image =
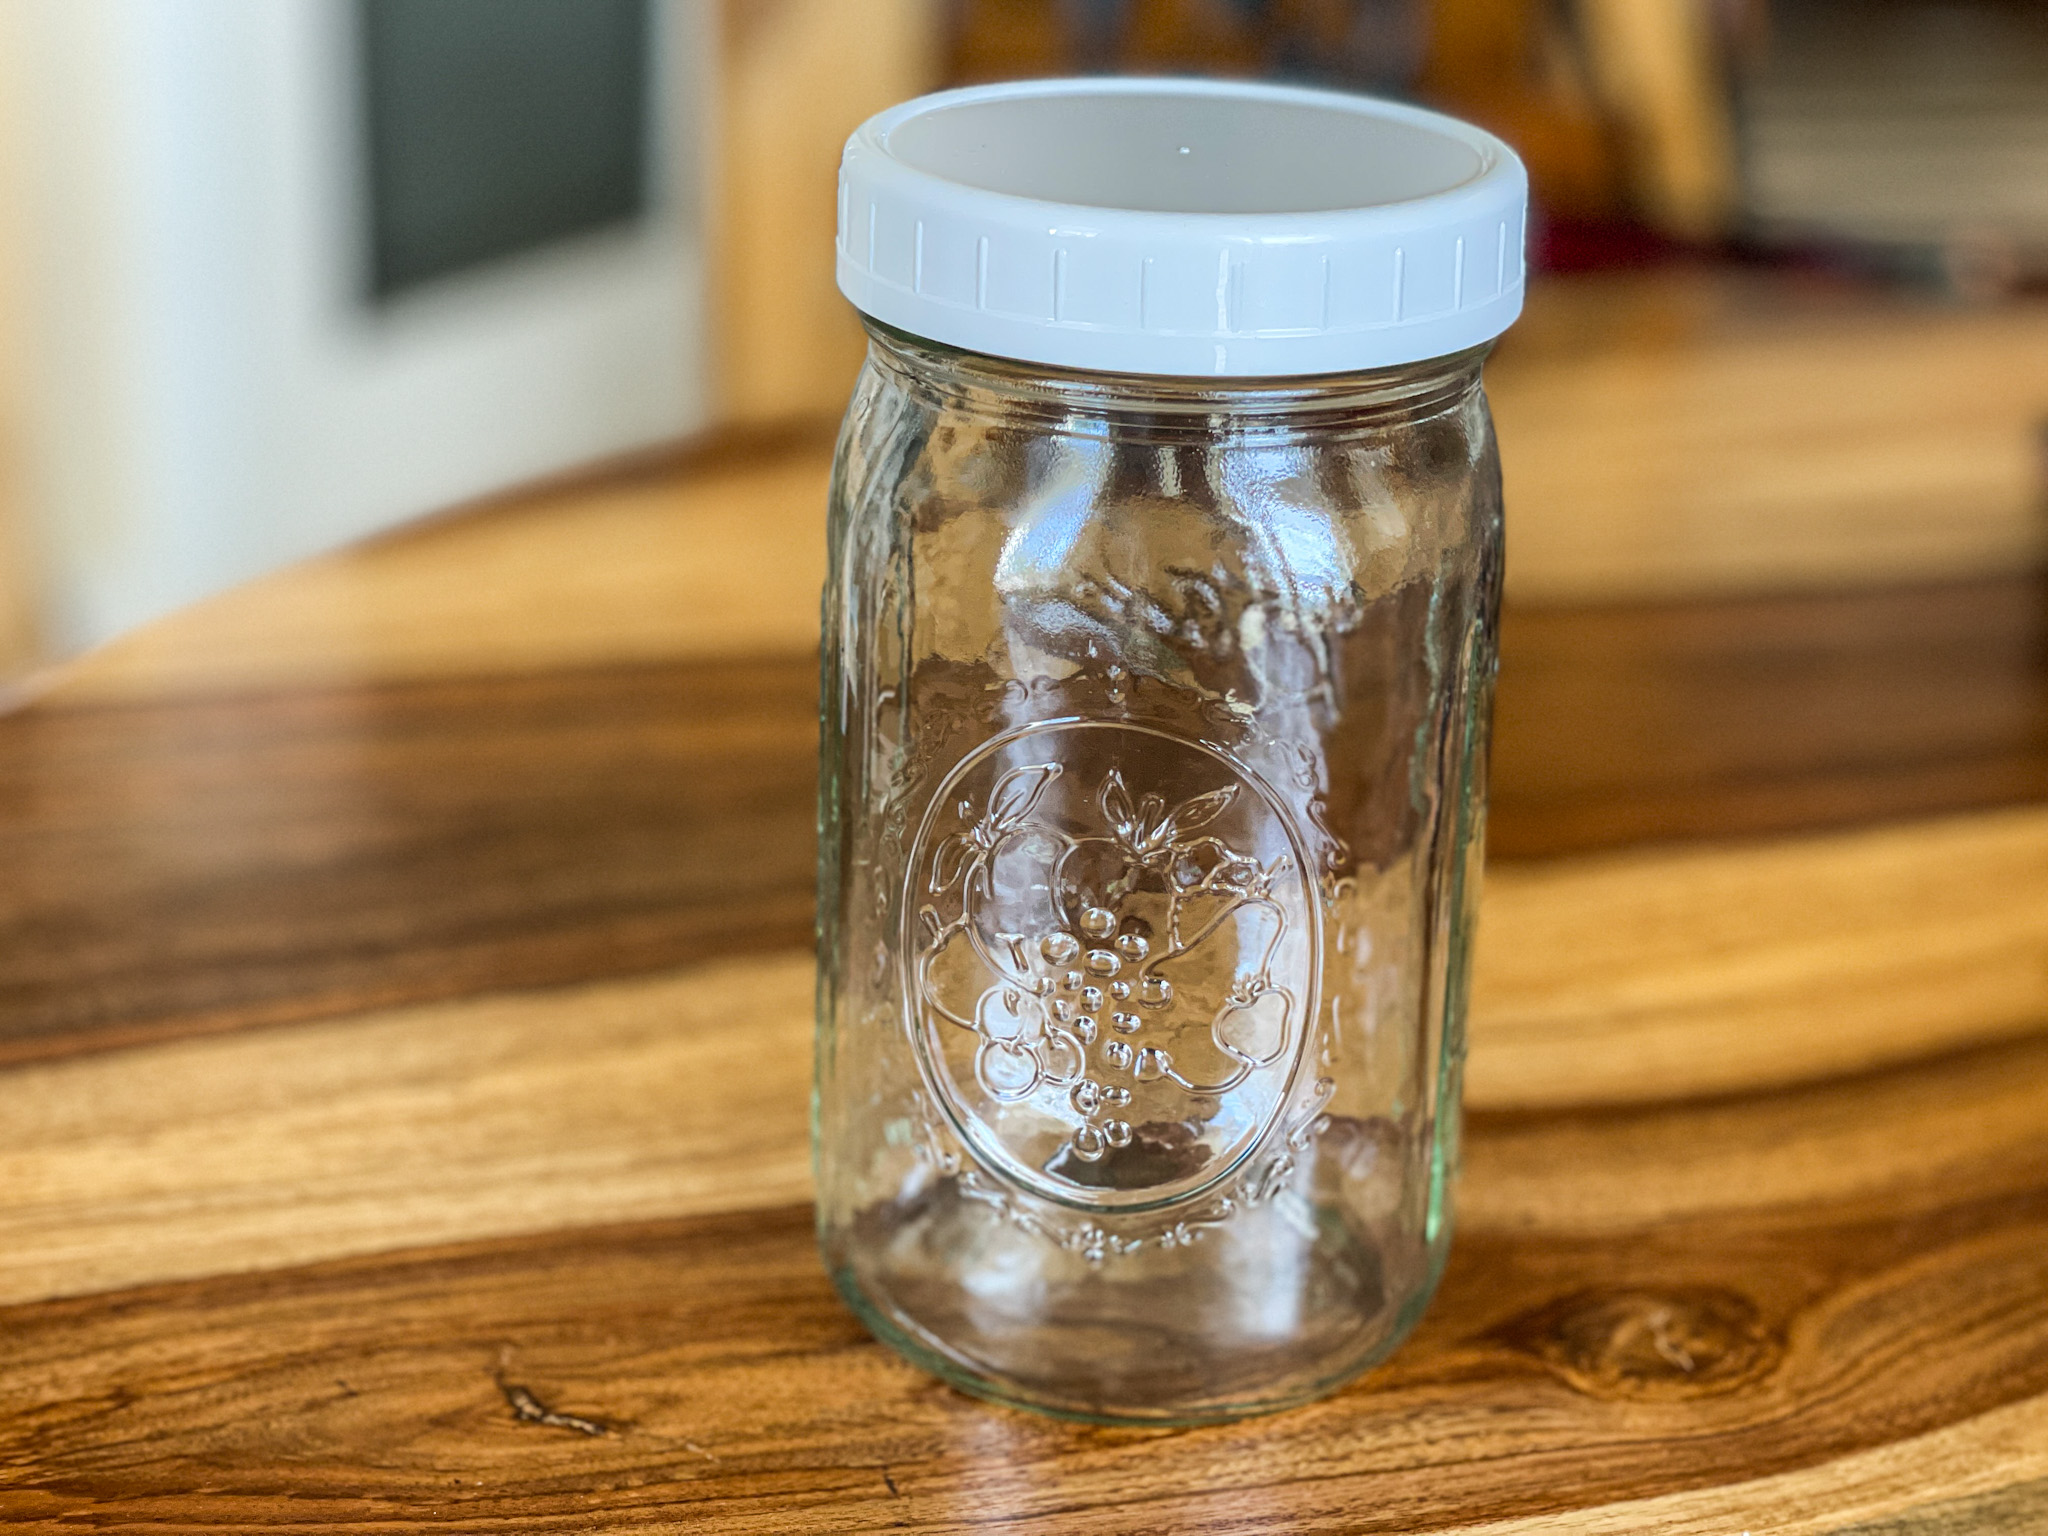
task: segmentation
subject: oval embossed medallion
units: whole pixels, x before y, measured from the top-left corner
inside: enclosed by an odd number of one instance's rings
[[[1237,1170],[1279,1119],[1316,1015],[1321,924],[1302,840],[1281,800],[1249,769],[1217,749],[1134,724],[1069,721],[1025,728],[988,742],[958,764],[935,793],[910,853],[905,908],[905,993],[909,1024],[927,1083],[978,1162],[1004,1179],[1051,1200],[1091,1208],[1155,1207],[1197,1197]]]

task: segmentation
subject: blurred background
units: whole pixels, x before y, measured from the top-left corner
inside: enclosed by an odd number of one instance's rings
[[[1254,74],[1408,97],[1470,117],[1509,138],[1529,161],[1537,206],[1531,309],[1490,370],[1511,485],[1510,594],[1536,603],[1952,578],[2039,565],[2048,446],[2048,9],[2034,0],[0,0],[0,671],[13,676],[306,555],[517,486],[730,441],[814,441],[839,413],[861,352],[859,327],[832,287],[833,180],[839,143],[872,110],[943,84],[1082,70]]]

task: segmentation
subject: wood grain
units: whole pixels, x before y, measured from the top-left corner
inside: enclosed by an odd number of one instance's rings
[[[676,974],[355,1014],[347,1019],[49,1062],[0,1075],[0,1304],[515,1232],[799,1201],[811,1194],[806,1114],[814,966],[807,950],[696,967]]]
[[[2011,577],[1876,590],[1550,609],[1509,604],[1503,616],[1501,678],[1496,709],[1491,852],[1503,858],[1639,840],[1738,835],[2010,803],[2048,795],[2048,581]]]
[[[1851,1209],[1909,1214],[1938,1208],[1957,1186],[2016,1195],[2036,1186],[2039,1170],[2028,1149],[2041,1134],[2048,1093],[2048,1044],[2038,1029],[2031,1038],[1949,1055],[1920,1056],[1886,1069],[1782,1088],[1758,1087],[1717,1100],[1492,1110],[1475,1104],[1459,1211],[1462,1229],[1613,1234],[1682,1219],[1720,1219],[1736,1212],[1774,1210],[1794,1225],[1808,1211]],[[1599,1070],[1602,1050],[1590,1041],[1580,1056]],[[1759,1076],[1769,1062],[1767,1045],[1750,1062]]]
[[[808,654],[815,649],[831,433],[824,428],[723,446],[493,502],[290,568],[138,630],[45,680],[52,697],[67,703],[144,700],[157,704],[195,696],[515,675],[646,663]]]
[[[1973,310],[1914,301],[1865,287],[1774,273],[1703,268],[1559,278],[1532,289],[1528,310],[1487,367],[1487,386],[1500,430],[1509,513],[1508,591],[1524,601],[1554,603],[1783,591],[1965,578],[2039,567],[2048,552],[2048,459],[2042,436],[2048,413],[2048,299]]]
[[[803,943],[811,922],[815,678],[811,665],[733,664],[553,673],[475,681],[75,709],[35,706],[0,721],[0,992],[0,1060],[335,1013],[425,998],[655,970],[700,957]]]
[[[803,1207],[557,1236],[15,1308],[7,1313],[10,1368],[0,1389],[0,1511],[69,1528],[232,1529],[315,1521],[325,1529],[649,1530],[675,1521],[703,1531],[997,1527],[1075,1531],[1419,1531],[1546,1515],[1790,1472],[1939,1430],[2048,1391],[2048,1127],[2007,1155],[2031,1176],[2020,1194],[1949,1180],[1929,1211],[1841,1208],[1669,1220],[1614,1236],[1467,1232],[1422,1330],[1385,1368],[1329,1402],[1254,1424],[1168,1433],[1089,1430],[987,1409],[945,1390],[864,1338],[824,1284]],[[518,1396],[601,1432],[538,1422]]]
[[[513,987],[564,985],[802,942],[810,911],[816,668],[806,654],[568,666],[588,653],[555,637],[534,641],[525,672],[479,659],[476,673],[317,686],[249,675],[234,689],[206,656],[287,617],[259,611],[221,626],[162,665],[115,661],[126,680],[68,686],[0,721],[0,857],[15,879],[0,891],[0,1061]],[[1506,614],[1490,846],[1510,892],[1513,859],[1669,839],[1766,833],[2029,800],[2048,788],[2048,588],[2027,578],[1925,588]],[[1973,987],[2032,1006],[2031,960],[2012,946],[2034,908],[1983,914]],[[1601,954],[1615,977],[1663,906],[1647,901],[1608,924],[1552,932],[1557,955]],[[618,603],[621,650],[659,649],[667,604],[687,583],[673,572]],[[516,603],[503,595],[452,598],[451,633],[489,651]],[[420,555],[447,588],[474,544],[460,524]],[[622,526],[595,519],[591,570],[622,562]],[[1982,889],[2017,878],[2034,845],[2019,839]],[[1899,994],[1901,1008],[1945,986],[1936,966]],[[1660,1064],[1694,1081],[1680,1028]],[[394,640],[379,656],[421,662],[432,645]],[[1882,914],[1863,918],[1913,932],[1910,905]],[[1751,907],[1691,911],[1671,922],[1713,922]],[[401,631],[412,610],[394,602],[375,621]],[[1879,969],[1858,1001],[1902,981]],[[1784,995],[1778,1017],[1798,1017],[1807,999]]]
[[[2048,1513],[2048,1409],[2031,1399],[1925,1435],[1859,1452],[1787,1474],[1561,1513],[1460,1528],[1471,1536],[1677,1536],[1726,1536],[1734,1530],[1769,1532],[1773,1536],[2027,1536]],[[1954,1497],[1929,1497],[1936,1488],[1953,1491]]]
[[[1490,1106],[1595,1104],[1690,1098],[1846,1074],[2033,1032],[2048,1024],[2048,811],[2029,809],[1839,834],[1719,847],[1670,848],[1528,866],[1495,866],[1487,877],[1473,995],[1475,1049],[1466,1086],[1472,1101]]]
[[[1963,1176],[1989,1188],[1996,1164],[2048,1120],[2048,811],[2033,810],[1763,845],[1665,850],[1530,866],[1491,875],[1479,945],[1466,1098],[1480,1125],[1463,1202],[1468,1226],[1598,1232],[1763,1205],[1858,1201]],[[806,1094],[813,966],[803,950],[752,955],[654,976],[349,1014],[320,1024],[77,1055],[0,1075],[0,1304],[401,1248],[641,1217],[692,1215],[807,1197]]]

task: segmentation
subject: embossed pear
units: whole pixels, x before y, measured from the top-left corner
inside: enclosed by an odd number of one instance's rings
[[[1269,987],[1257,992],[1248,1000],[1227,1002],[1216,1017],[1212,1031],[1217,1044],[1232,1054],[1255,1065],[1265,1066],[1279,1059],[1288,1046],[1291,999],[1283,989]]]

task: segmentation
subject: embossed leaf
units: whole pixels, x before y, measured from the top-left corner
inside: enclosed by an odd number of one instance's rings
[[[1177,838],[1210,824],[1223,814],[1234,802],[1238,792],[1238,786],[1232,785],[1192,798],[1177,808],[1169,822]]]
[[[1128,842],[1136,841],[1139,831],[1137,813],[1119,770],[1113,769],[1105,776],[1100,795],[1100,803],[1106,819],[1119,837]]]
[[[954,834],[939,844],[934,854],[929,888],[932,893],[944,892],[956,884],[967,866],[967,861],[975,846],[971,839],[963,834]]]
[[[1028,815],[1046,789],[1063,771],[1059,763],[1030,766],[1013,770],[998,781],[990,797],[988,819],[997,829],[1008,830]]]
[[[1172,835],[1173,822],[1166,814],[1163,798],[1155,794],[1148,794],[1143,797],[1138,808],[1139,835],[1137,840],[1140,851],[1149,852],[1157,848]]]

